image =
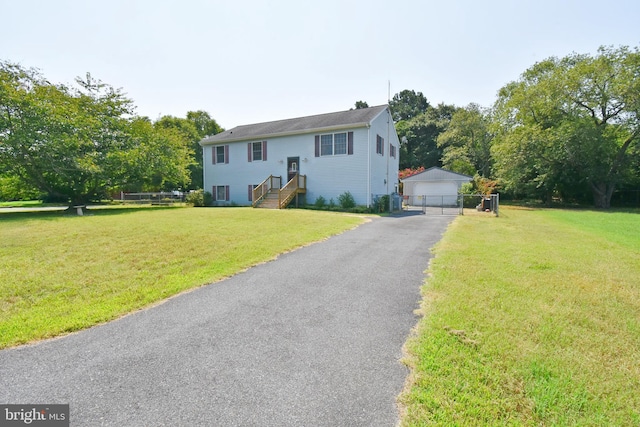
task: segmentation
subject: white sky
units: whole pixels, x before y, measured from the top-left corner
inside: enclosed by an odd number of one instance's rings
[[[389,80],[392,94],[408,89],[422,92],[433,105],[443,102],[463,106],[473,102],[489,107],[495,101],[497,91],[536,62],[551,56],[563,56],[573,52],[594,54],[600,45],[640,46],[640,0],[595,1],[591,0],[385,0],[327,0],[321,1],[275,0],[0,0],[0,59],[39,68],[51,82],[69,83],[86,73],[126,92],[137,107],[137,112],[154,120],[165,114],[184,117],[189,110],[206,110],[224,127],[345,110],[361,99],[372,106],[387,103]]]

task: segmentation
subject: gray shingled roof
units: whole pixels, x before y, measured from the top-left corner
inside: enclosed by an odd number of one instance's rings
[[[229,142],[278,136],[340,128],[365,126],[389,106],[382,105],[362,109],[358,109],[310,116],[262,123],[238,126],[234,128],[206,138],[201,141],[201,145],[215,144],[221,142]]]

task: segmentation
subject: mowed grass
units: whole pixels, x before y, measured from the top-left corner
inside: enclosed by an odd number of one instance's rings
[[[98,209],[83,217],[58,213],[0,214],[0,349],[11,346],[86,328],[150,305],[185,290],[216,281],[254,265],[274,258],[279,254],[344,231],[361,223],[363,218],[336,213],[301,210],[259,210],[247,208],[210,209],[202,208]]]
[[[404,412],[403,426],[451,425],[582,426],[640,426],[640,212],[635,213],[501,208],[500,218],[472,215],[457,218],[436,248],[428,279],[423,289],[423,317],[406,346],[407,361],[413,373],[400,400]]]

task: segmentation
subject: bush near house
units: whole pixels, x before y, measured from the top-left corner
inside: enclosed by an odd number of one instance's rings
[[[348,191],[345,192],[338,196],[338,200],[339,204],[342,209],[351,209],[355,207],[356,203],[354,198],[352,194]]]
[[[185,202],[194,206],[195,207],[201,207],[212,206],[213,202],[213,198],[212,194],[201,189],[197,189],[199,190],[192,191],[188,193],[185,199]]]

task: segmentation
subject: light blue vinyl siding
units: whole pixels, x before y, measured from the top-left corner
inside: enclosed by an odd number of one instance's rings
[[[247,194],[249,185],[258,184],[271,175],[282,176],[283,184],[287,181],[287,157],[299,157],[298,169],[300,174],[307,176],[307,203],[312,203],[320,196],[338,203],[338,196],[346,191],[350,191],[358,205],[369,205],[372,201],[372,196],[394,192],[397,181],[399,158],[390,157],[389,143],[394,144],[399,154],[399,144],[396,131],[386,109],[372,120],[369,127],[326,129],[316,132],[270,138],[265,136],[259,139],[267,141],[268,151],[267,161],[249,162],[247,158],[247,144],[256,139],[228,142],[229,163],[213,164],[212,155],[215,145],[207,145],[203,146],[204,170],[204,189],[211,192],[213,185],[229,185],[230,204],[249,205]],[[333,140],[332,152],[338,147],[338,153],[315,157],[315,137],[326,134],[346,134],[353,131],[353,154],[338,154],[345,152],[345,135]],[[376,154],[376,135],[380,135],[385,141],[384,156]]]

